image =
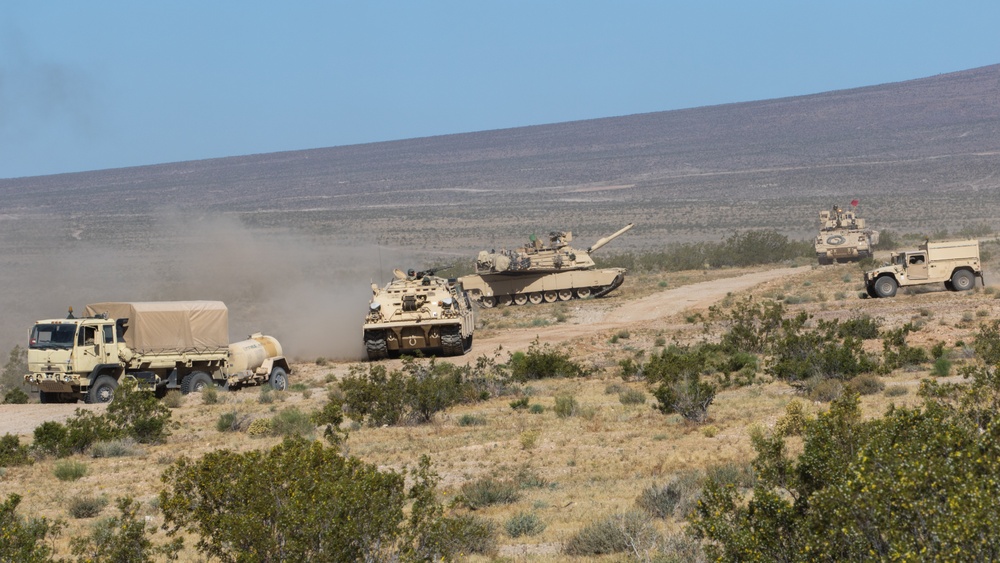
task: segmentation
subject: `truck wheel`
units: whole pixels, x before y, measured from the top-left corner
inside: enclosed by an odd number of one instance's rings
[[[104,403],[109,403],[113,399],[114,393],[118,385],[118,381],[114,378],[108,375],[104,375],[98,377],[89,388],[84,401],[89,404]]]
[[[875,281],[874,286],[875,291],[879,297],[893,297],[896,293],[898,285],[893,277],[889,276],[882,276]]]
[[[973,274],[967,270],[959,270],[954,272],[951,278],[951,283],[953,291],[964,291],[972,289],[975,284],[975,278]]]
[[[874,289],[873,284],[867,284],[866,287],[866,291],[869,296],[870,297],[874,298],[878,298],[879,297],[877,293],[876,293]]]
[[[268,382],[272,389],[279,391],[286,391],[288,384],[287,375],[284,369],[280,367],[274,367],[271,372]]]
[[[189,374],[182,379],[181,386],[181,391],[184,395],[194,392],[200,392],[206,388],[214,386],[214,382],[208,374],[200,371],[196,371]]]

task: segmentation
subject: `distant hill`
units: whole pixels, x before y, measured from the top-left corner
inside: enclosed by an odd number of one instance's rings
[[[585,230],[596,238],[630,220],[650,227],[644,236],[638,228],[633,242],[699,238],[757,225],[800,234],[812,230],[819,207],[860,198],[871,224],[887,223],[904,229],[934,221],[992,221],[996,214],[959,212],[953,216],[941,206],[949,200],[996,199],[1000,175],[1000,64],[910,81],[789,98],[407,140],[7,180],[0,180],[0,214],[60,213],[82,223],[101,216],[141,216],[166,207],[203,213],[238,213],[249,226],[299,229],[408,246],[430,235],[394,238],[399,223],[412,219],[436,224],[441,217],[458,215],[463,221],[446,220],[458,236],[476,238],[477,231],[545,225]],[[894,206],[912,196],[920,196],[924,209],[918,218],[900,216]]]

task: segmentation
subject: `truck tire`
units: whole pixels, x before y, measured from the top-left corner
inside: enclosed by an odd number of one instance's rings
[[[284,391],[287,389],[288,385],[287,373],[282,367],[274,367],[271,372],[267,382],[271,387],[273,389],[277,391]]]
[[[959,270],[954,272],[950,280],[953,291],[965,291],[973,289],[975,285],[975,276],[967,270]]]
[[[108,403],[113,399],[114,393],[118,385],[118,381],[113,377],[106,375],[100,376],[91,384],[85,397],[85,402],[89,404]]]
[[[897,282],[890,276],[886,275],[878,278],[874,283],[874,289],[876,294],[880,297],[893,297],[896,293],[898,286]]]
[[[200,392],[206,388],[214,386],[214,382],[207,373],[199,371],[195,371],[184,377],[181,383],[181,391],[184,395],[194,392]]]

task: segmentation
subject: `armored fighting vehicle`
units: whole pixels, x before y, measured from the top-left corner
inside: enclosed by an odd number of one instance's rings
[[[396,269],[393,279],[382,289],[372,283],[372,296],[363,330],[363,338],[369,360],[377,360],[410,352],[438,352],[442,356],[459,356],[471,350],[475,323],[473,308],[468,296],[459,282],[435,276],[434,271],[406,272]]]
[[[634,227],[631,223],[614,233],[599,240],[586,250],[575,249],[568,245],[572,240],[572,232],[550,232],[548,247],[533,234],[529,239],[529,244],[514,250],[480,251],[476,261],[476,274],[459,278],[466,291],[486,308],[501,305],[566,301],[576,298],[601,297],[611,292],[623,283],[626,272],[625,268],[612,268],[596,269],[590,254]]]
[[[820,231],[815,241],[815,248],[819,264],[824,265],[840,262],[857,261],[872,255],[873,248],[878,242],[879,232],[866,228],[865,220],[856,216],[855,208],[858,200],[853,200],[851,211],[845,211],[837,206],[820,212]]]

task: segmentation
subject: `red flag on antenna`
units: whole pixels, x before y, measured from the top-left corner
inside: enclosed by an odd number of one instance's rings
[[[851,201],[851,205],[855,207],[859,204],[859,200],[858,199],[854,199]]]

